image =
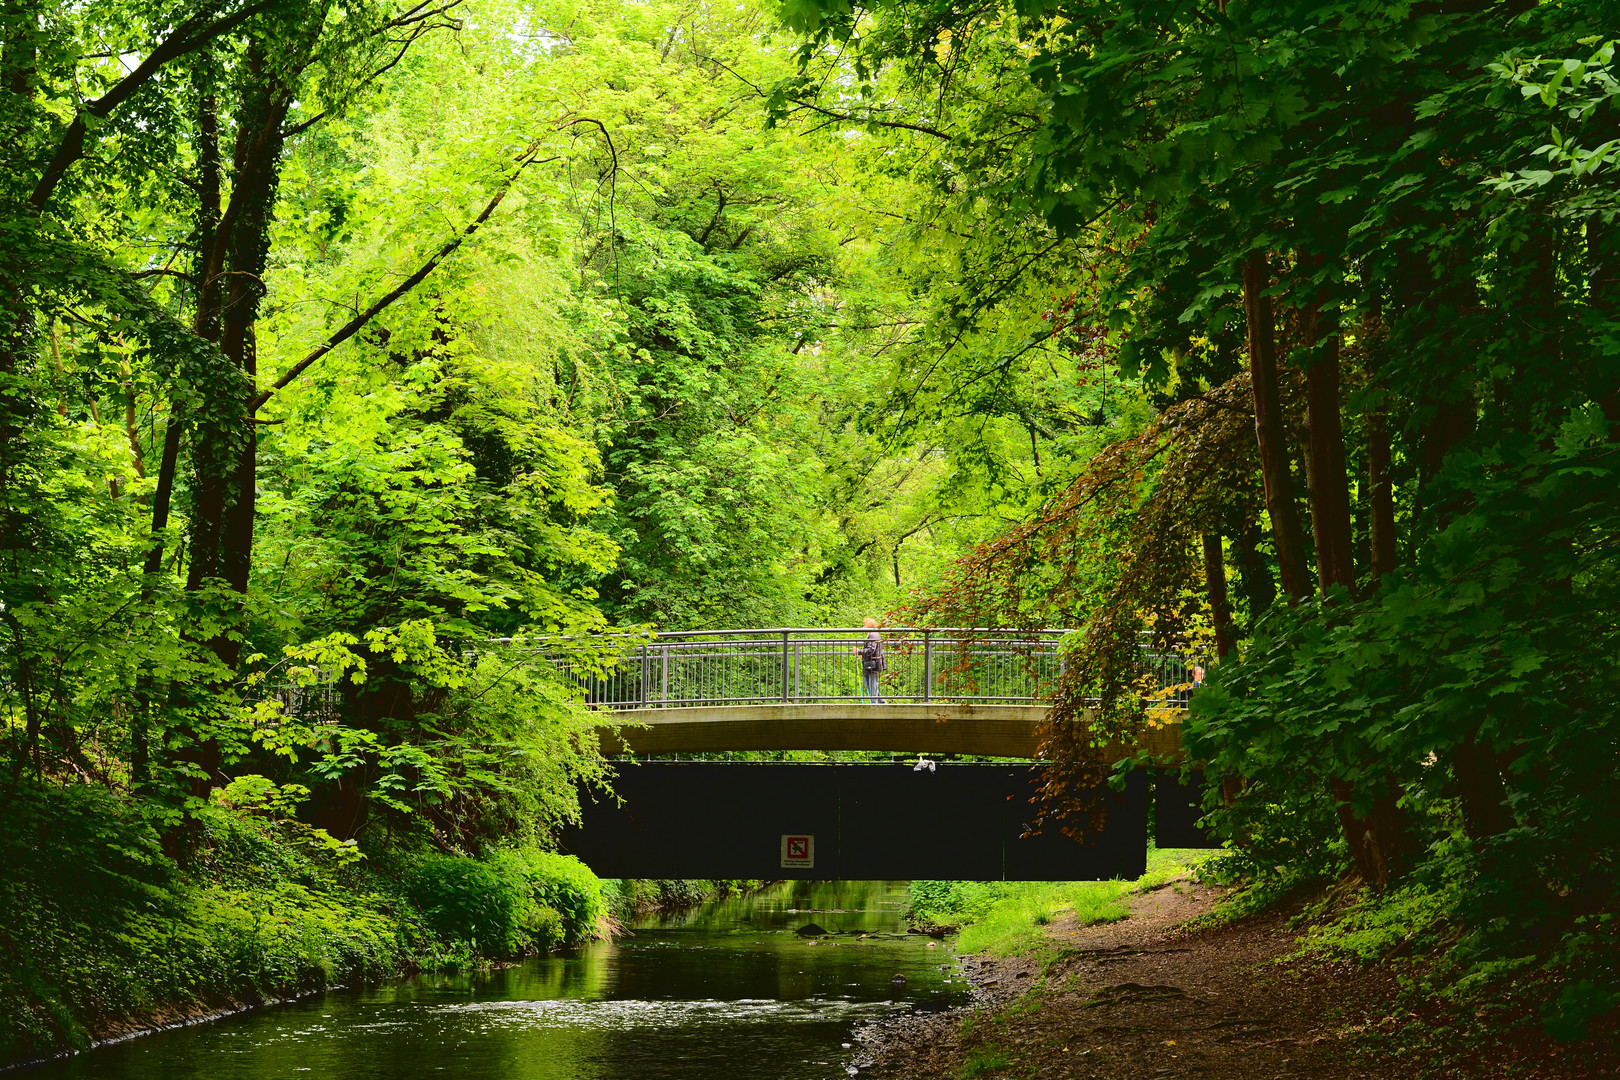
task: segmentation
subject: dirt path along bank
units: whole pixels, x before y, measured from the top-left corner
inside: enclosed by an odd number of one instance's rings
[[[1327,971],[1269,964],[1293,951],[1294,939],[1278,914],[1219,929],[1187,931],[1182,924],[1210,910],[1222,891],[1182,881],[1133,898],[1129,920],[1091,928],[1055,923],[1044,956],[967,961],[984,998],[972,1015],[909,1016],[874,1025],[862,1034],[868,1050],[857,1062],[862,1077],[912,1080],[925,1077],[1017,1077],[1026,1080],[1169,1080],[1180,1077],[1216,1080],[1396,1080],[1349,1045],[1361,1021],[1356,1000],[1385,997],[1393,990],[1384,977],[1358,973],[1353,986]]]

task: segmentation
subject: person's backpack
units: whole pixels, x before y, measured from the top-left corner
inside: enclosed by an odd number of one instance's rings
[[[861,659],[863,672],[870,673],[880,673],[886,671],[886,659],[882,651],[880,640],[868,639],[863,643],[861,651]]]

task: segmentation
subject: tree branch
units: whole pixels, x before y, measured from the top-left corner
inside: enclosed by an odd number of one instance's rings
[[[817,113],[836,121],[852,122],[898,130],[907,130],[932,136],[944,141],[953,141],[951,136],[933,127],[897,121],[888,121],[870,117],[862,117],[830,110],[800,99],[790,99],[794,105]],[[722,69],[755,91],[760,97],[769,98],[770,94],[757,84],[748,79],[716,57],[699,53],[694,50],[693,55]]]
[[[405,37],[390,39],[398,42],[399,48],[388,62],[370,72],[347,92],[351,98],[393,68],[402,60],[410,48],[419,38],[436,29],[458,29],[462,24],[458,21],[428,22],[432,18],[442,15],[461,4],[464,0],[451,0],[440,7],[424,10],[428,5],[423,2],[385,25],[384,30],[412,27]],[[291,139],[312,127],[331,114],[331,109],[324,109],[312,117],[284,130],[283,139]]]
[[[413,289],[480,228],[487,221],[507,195],[525,168],[534,163],[555,160],[557,158],[537,159],[533,156],[539,145],[537,140],[519,157],[517,167],[498,188],[481,213],[458,234],[443,245],[411,275],[347,323],[287,371],[272,385],[255,396],[249,403],[249,414],[255,413],[276,392],[287,386],[319,359],[353,336],[390,305]]]
[[[800,108],[809,110],[837,121],[848,122],[899,130],[905,130],[928,135],[947,142],[953,141],[953,137],[946,133],[930,126],[897,121],[887,121],[868,116],[861,116],[833,111],[800,99],[791,99],[794,105]]]
[[[208,24],[202,13],[179,25],[172,34],[157,46],[135,70],[127,75],[98,99],[81,108],[68,128],[30,197],[30,203],[36,211],[43,208],[70,167],[84,155],[88,126],[86,117],[103,120],[148,81],[167,63],[199,48],[270,7],[270,0],[259,0],[231,15]]]

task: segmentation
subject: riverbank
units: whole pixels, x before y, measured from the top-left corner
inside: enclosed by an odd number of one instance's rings
[[[763,882],[695,880],[602,880],[576,860],[520,845],[493,848],[478,859],[397,843],[360,858],[308,843],[307,834],[278,822],[216,806],[202,811],[183,859],[170,858],[129,801],[100,800],[92,806],[52,805],[48,823],[57,845],[49,852],[15,834],[0,840],[0,899],[9,916],[0,922],[0,1071],[341,989],[387,983],[419,973],[486,970],[564,946],[611,938],[621,924],[650,913],[682,911],[725,895],[752,893]]]
[[[455,970],[506,961],[612,933],[617,884],[601,881],[578,861],[519,844],[491,848],[476,859],[402,841],[363,853],[292,823],[219,804],[198,808],[188,831],[159,832],[151,805],[88,788],[45,789],[11,809],[21,824],[0,839],[0,1067],[36,1061],[153,1031],[204,1021],[335,987],[379,982],[424,970]]]
[[[789,882],[676,912],[651,915],[627,925],[617,937],[519,961],[452,973],[428,973],[313,996],[55,1061],[25,1074],[42,1080],[156,1080],[207,1073],[236,1080],[277,1080],[300,1072],[365,1080],[420,1075],[425,1066],[451,1075],[498,1076],[510,1080],[823,1080],[842,1075],[852,1028],[858,1021],[908,1006],[948,1009],[967,1003],[967,984],[938,942],[905,932],[906,885],[898,882]],[[797,932],[811,920],[827,927],[828,936],[810,937]]]
[[[1186,876],[1128,897],[1126,919],[1090,926],[1068,914],[1042,929],[1037,938],[1011,954],[977,953],[963,960],[977,991],[973,1008],[939,1016],[905,1015],[864,1026],[856,1066],[872,1080],[991,1077],[1007,1080],[1129,1080],[1197,1077],[1201,1080],[1446,1080],[1516,1078],[1540,1080],[1594,1080],[1620,1075],[1612,1025],[1598,1025],[1580,1042],[1558,1043],[1543,1028],[1535,1005],[1505,986],[1495,995],[1442,996],[1413,988],[1425,958],[1407,958],[1405,963],[1359,964],[1300,947],[1311,921],[1301,898],[1235,919],[1226,908],[1227,888]]]

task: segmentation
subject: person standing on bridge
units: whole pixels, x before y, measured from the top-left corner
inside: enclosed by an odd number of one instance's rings
[[[863,624],[867,630],[865,641],[861,647],[851,651],[861,657],[863,688],[863,696],[869,702],[875,704],[886,704],[880,693],[880,677],[887,667],[876,618],[866,617]]]

